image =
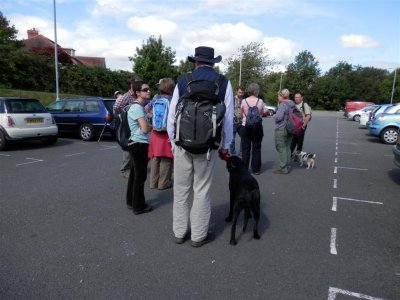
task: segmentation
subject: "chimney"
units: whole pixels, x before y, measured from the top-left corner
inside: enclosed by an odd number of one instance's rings
[[[30,39],[38,35],[39,33],[39,31],[35,28],[29,30],[27,30],[28,38],[29,39]]]

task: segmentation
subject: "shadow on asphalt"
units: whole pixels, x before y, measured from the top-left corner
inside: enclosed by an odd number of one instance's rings
[[[393,169],[389,171],[388,170],[388,174],[392,181],[398,185],[400,185],[400,168],[396,169]]]

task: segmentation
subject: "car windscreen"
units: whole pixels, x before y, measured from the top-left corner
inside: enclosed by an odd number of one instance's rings
[[[45,107],[41,104],[39,100],[33,99],[10,99],[6,101],[7,111],[10,113],[45,113],[46,111]]]
[[[113,112],[113,106],[115,102],[115,100],[104,100],[105,105],[108,111],[112,114]]]

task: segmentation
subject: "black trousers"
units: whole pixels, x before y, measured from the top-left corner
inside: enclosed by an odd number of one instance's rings
[[[256,128],[251,130],[250,130],[243,126],[239,130],[239,134],[241,137],[242,159],[244,163],[246,168],[248,169],[250,164],[251,159],[251,171],[255,173],[256,172],[260,172],[261,166],[261,147],[262,141],[264,134],[262,124]]]
[[[294,136],[294,134],[292,139],[291,146],[291,152],[292,154],[295,149],[300,152],[302,151],[303,147],[304,138],[307,127],[306,126],[304,130],[303,128],[299,134],[300,135]],[[296,147],[297,145],[297,149]]]
[[[149,144],[145,143],[134,143],[129,151],[131,155],[131,168],[128,183],[127,189],[126,200],[127,205],[132,207],[134,211],[139,211],[145,208],[145,202],[144,187],[147,176],[148,154],[148,148]]]

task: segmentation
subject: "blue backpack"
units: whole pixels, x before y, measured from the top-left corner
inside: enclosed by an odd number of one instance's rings
[[[167,120],[169,108],[169,100],[163,97],[155,100],[153,104],[153,110],[152,125],[154,130],[159,131],[165,131],[167,128]]]
[[[248,129],[252,130],[254,129],[261,124],[262,124],[262,119],[261,115],[259,111],[258,104],[259,99],[257,99],[257,102],[255,106],[250,107],[246,99],[244,99],[244,100],[249,108],[246,116],[246,120],[245,127]]]

